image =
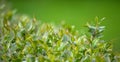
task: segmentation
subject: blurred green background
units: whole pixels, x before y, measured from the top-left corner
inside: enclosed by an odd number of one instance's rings
[[[86,33],[83,31],[85,31],[84,27],[82,26],[86,24],[86,22],[94,21],[94,19],[97,15],[99,18],[106,17],[105,21],[103,22],[103,25],[107,26],[106,27],[106,29],[104,33],[104,39],[109,41],[109,40],[113,42],[114,46],[114,51],[120,51],[120,45],[119,47],[120,43],[120,1],[118,0],[8,0],[12,6],[13,9],[17,9],[17,12],[21,14],[26,14],[30,16],[30,17],[34,17],[34,16],[39,20],[43,22],[47,22],[51,23],[52,22],[56,24],[58,24],[62,21],[64,21],[69,24],[71,25],[75,25],[78,30],[80,30],[81,33]]]

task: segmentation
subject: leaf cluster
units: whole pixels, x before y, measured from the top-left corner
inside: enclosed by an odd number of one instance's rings
[[[96,25],[87,24],[87,26],[91,35],[90,37],[86,35],[79,36],[81,35],[79,33],[76,29],[75,31],[75,27],[70,25],[64,24],[57,26],[52,24],[44,23],[42,24],[34,18],[32,19],[27,16],[22,15],[18,15],[13,12],[15,11],[5,11],[4,7],[0,7],[0,62],[116,62],[120,61],[119,57],[112,52],[112,46],[110,42],[105,41],[101,39],[102,33],[104,29],[104,26],[100,26],[100,23],[97,17],[96,24]]]

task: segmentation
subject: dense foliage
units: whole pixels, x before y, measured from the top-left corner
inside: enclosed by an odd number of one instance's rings
[[[46,23],[42,24],[34,18],[32,19],[26,16],[22,15],[18,15],[14,13],[14,11],[7,10],[4,5],[1,5],[0,10],[0,62],[116,62],[120,61],[118,56],[113,54],[112,51],[112,46],[110,42],[102,40],[101,38],[102,36],[102,32],[103,32],[105,27],[100,25],[100,23],[104,20],[102,19],[99,20],[96,16],[95,22],[96,20],[96,24],[94,25],[87,23],[86,27],[88,27],[90,35],[82,35],[81,37],[79,33],[76,29],[75,31],[75,26],[71,26],[66,24],[62,24],[57,26],[55,25]]]

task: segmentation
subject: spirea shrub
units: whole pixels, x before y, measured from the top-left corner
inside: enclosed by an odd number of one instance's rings
[[[27,16],[15,14],[14,11],[7,10],[5,9],[3,4],[3,6],[0,7],[0,62],[119,62],[120,60],[118,59],[119,57],[112,52],[112,47],[111,43],[102,39],[101,40],[102,34],[102,33],[104,30],[105,26],[101,26],[100,23],[104,20],[102,19],[98,19],[96,16],[96,23],[92,25],[88,23],[86,25],[87,29],[88,28],[90,35],[80,35],[78,31],[75,28],[75,26],[67,25],[68,24],[55,25],[47,23],[41,23],[34,18],[32,19]]]

